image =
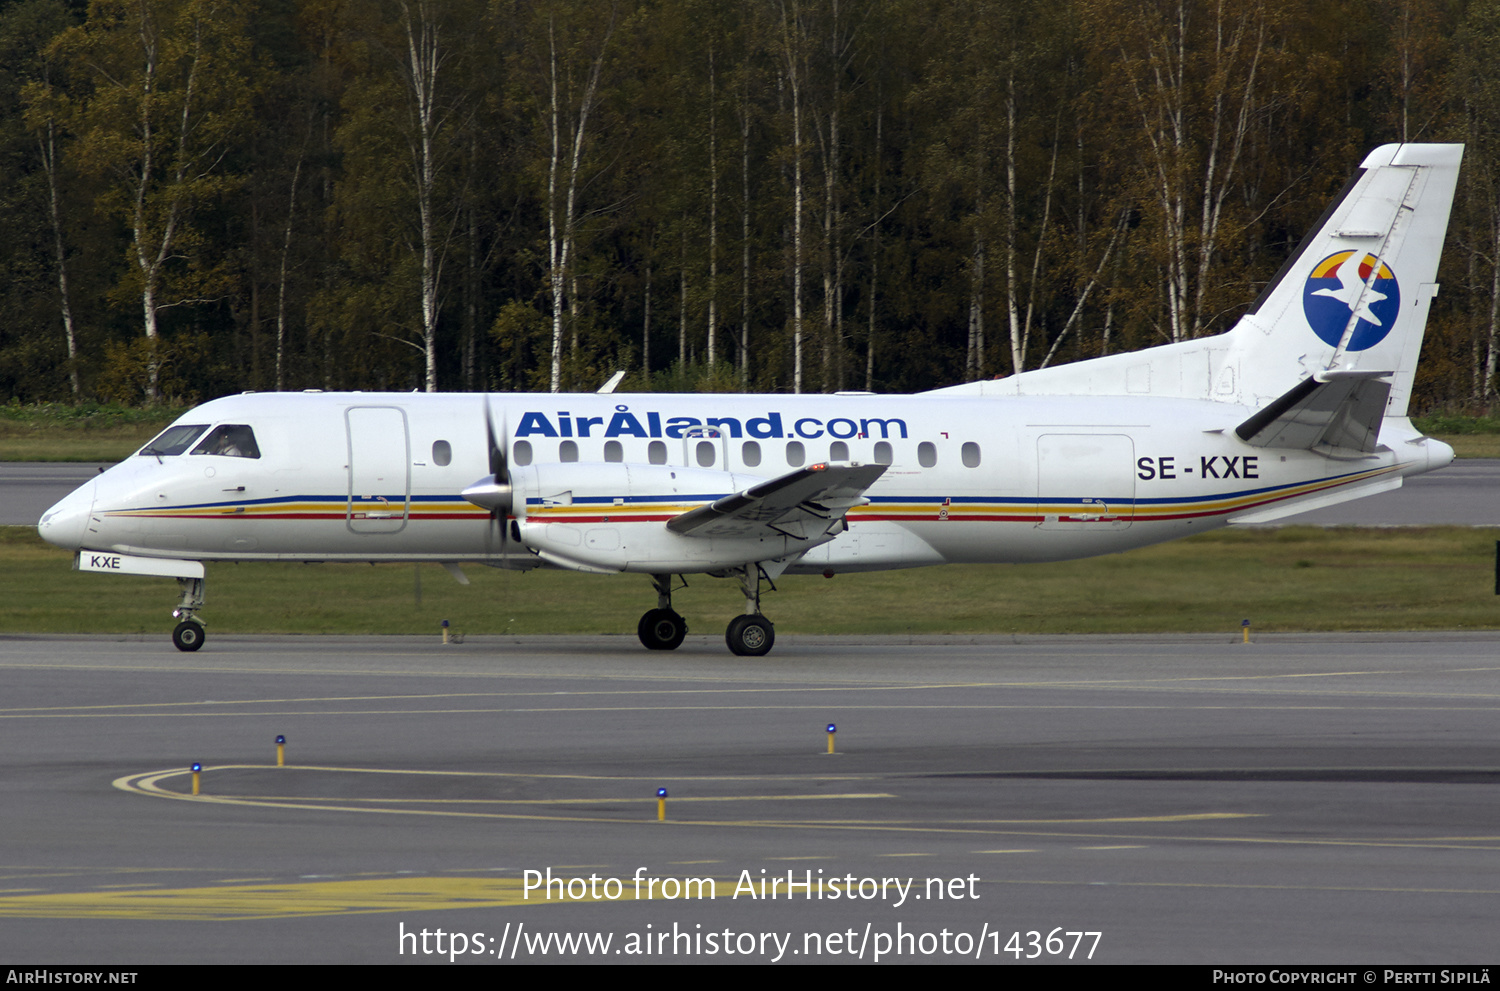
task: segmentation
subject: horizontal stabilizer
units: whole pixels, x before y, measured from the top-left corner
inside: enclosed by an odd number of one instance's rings
[[[666,523],[667,528],[677,534],[698,537],[748,537],[774,534],[808,539],[826,534],[833,525],[841,521],[849,508],[867,503],[863,493],[886,471],[886,464],[817,464],[796,470],[676,516]]]
[[[1303,381],[1235,428],[1235,433],[1245,442],[1257,447],[1316,450],[1337,454],[1369,454],[1374,452],[1391,389],[1388,371],[1334,370],[1319,373]]]

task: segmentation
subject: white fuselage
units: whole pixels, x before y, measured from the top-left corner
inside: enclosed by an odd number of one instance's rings
[[[879,570],[945,563],[1049,561],[1116,552],[1199,532],[1272,510],[1325,504],[1393,487],[1401,478],[1448,464],[1452,450],[1415,432],[1404,418],[1387,418],[1375,453],[1353,459],[1245,444],[1232,429],[1254,410],[1230,403],[1156,397],[1054,397],[701,395],[266,393],[226,397],[191,410],[178,424],[250,426],[260,457],[202,453],[133,456],[72,493],[46,515],[38,529],[49,542],[76,549],[193,560],[476,561],[522,567],[557,561],[533,552],[553,546],[584,570],[662,572],[695,570],[666,537],[665,520],[753,484],[817,462],[888,463],[889,467],[848,516],[849,530],[810,549],[792,537],[762,558],[788,560],[791,571]],[[461,498],[460,491],[491,472],[486,421],[503,441],[517,493],[513,516],[528,539],[499,541],[489,513]],[[715,571],[710,541],[697,541],[704,555],[697,570]]]

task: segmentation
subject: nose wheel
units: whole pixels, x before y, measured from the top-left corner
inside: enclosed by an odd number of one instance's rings
[[[190,652],[199,650],[206,639],[206,635],[203,624],[194,614],[204,606],[205,596],[205,579],[193,578],[178,578],[178,583],[181,590],[181,600],[172,615],[180,620],[172,634],[173,643],[179,651]]]
[[[206,636],[203,626],[195,620],[186,620],[179,623],[175,628],[172,634],[173,643],[180,651],[189,652],[196,651],[202,646]]]

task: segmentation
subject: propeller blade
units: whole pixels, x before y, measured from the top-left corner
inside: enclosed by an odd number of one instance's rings
[[[499,438],[497,439],[491,407],[487,397],[486,402],[486,422],[490,472],[492,476],[507,483],[509,482],[507,459],[504,442],[507,432],[503,423]]]
[[[492,556],[494,532],[498,528],[500,535],[500,555],[503,560],[508,555],[508,518],[513,506],[514,493],[508,471],[506,448],[508,429],[503,417],[500,430],[496,431],[491,405],[487,396],[485,403],[485,420],[490,474],[461,491],[462,497],[473,504],[489,511],[489,522],[485,537],[486,557]]]

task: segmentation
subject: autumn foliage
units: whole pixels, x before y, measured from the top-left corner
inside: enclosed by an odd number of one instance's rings
[[[1468,147],[1418,388],[1417,410],[1487,410],[1495,394],[1500,333],[1500,0],[1397,0],[1383,4],[1273,0],[399,0],[6,0],[0,17],[0,400],[195,400],[247,389],[594,389],[617,368],[631,373],[624,388],[911,391],[1224,331],[1244,312],[1372,146],[1395,141],[1463,141]]]

